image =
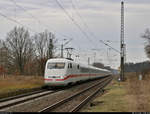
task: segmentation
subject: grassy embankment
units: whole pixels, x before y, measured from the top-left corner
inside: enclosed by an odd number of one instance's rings
[[[126,75],[127,76],[127,80],[124,82],[118,82],[114,79],[111,83],[110,85],[105,88],[106,92],[104,95],[96,97],[97,98],[90,102],[93,104],[95,105],[93,106],[91,106],[89,105],[82,110],[82,112],[150,112],[150,86],[149,82],[150,80],[150,76],[147,75],[144,79],[140,81],[135,73],[131,73]]]
[[[37,88],[42,86],[44,82],[43,79],[43,77],[39,76],[6,76],[5,78],[1,77],[0,78],[0,98],[9,96],[14,95],[15,95],[26,92],[32,91],[32,88]]]

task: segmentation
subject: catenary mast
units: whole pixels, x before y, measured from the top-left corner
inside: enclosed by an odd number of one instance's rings
[[[120,47],[121,51],[120,49],[121,53],[120,52],[121,56],[119,57],[121,57],[120,68],[121,69],[120,72],[120,80],[123,81],[124,81],[124,58],[125,52],[124,54],[125,50],[124,37],[124,3],[122,0],[121,5],[121,28],[120,41],[120,45],[121,43]]]

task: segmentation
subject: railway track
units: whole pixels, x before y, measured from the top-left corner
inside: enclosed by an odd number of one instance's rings
[[[51,91],[41,90],[37,90],[39,91],[31,92],[26,94],[18,95],[13,97],[5,98],[0,100],[0,111],[4,109],[5,108],[7,108],[11,106],[15,106],[15,105],[23,103],[37,98],[51,94],[56,92],[58,91]]]
[[[77,105],[76,104],[76,108],[75,106],[72,110],[69,111],[72,112],[76,112],[80,110],[84,105],[88,103],[88,101],[90,101],[94,96],[100,92],[103,93],[103,90],[102,89],[112,80],[110,80],[104,84],[90,95],[80,103]]]
[[[2,102],[11,100],[23,97],[31,95],[38,93],[40,93],[46,90],[38,90],[36,91],[35,91],[23,94],[10,97],[0,99],[0,104]]]
[[[89,87],[74,94],[68,97],[57,102],[56,103],[49,106],[39,111],[40,112],[76,112],[84,106],[84,104],[85,104],[93,97],[105,87],[112,79],[112,77],[107,77],[101,80],[97,83]],[[82,97],[83,97],[84,97],[83,99]],[[81,97],[82,99],[81,101]]]

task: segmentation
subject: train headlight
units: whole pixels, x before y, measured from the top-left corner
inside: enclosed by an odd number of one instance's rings
[[[48,76],[48,78],[61,78],[61,76]]]

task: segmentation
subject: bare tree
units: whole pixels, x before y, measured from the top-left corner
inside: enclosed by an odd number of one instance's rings
[[[3,74],[5,76],[6,73],[8,73],[8,70],[10,65],[10,61],[9,52],[5,44],[5,41],[1,40],[0,41],[0,66],[1,72],[0,70],[1,73],[0,74]]]
[[[34,51],[34,46],[32,42],[32,38],[31,40],[28,30],[26,30],[22,27],[15,27],[14,29],[10,31],[7,35],[6,43],[6,47],[7,47],[11,56],[12,62],[14,66],[18,69],[20,74],[24,74],[24,67],[27,62],[32,58]]]
[[[145,38],[147,40],[147,44],[145,46],[145,51],[147,55],[148,58],[150,58],[150,30],[148,29],[146,29],[144,35],[143,33],[142,38]]]
[[[3,42],[0,38],[0,48],[2,48],[2,42]]]
[[[37,57],[38,63],[39,63],[39,67],[40,75],[43,75],[44,74],[45,64],[47,60],[47,59],[52,58],[54,57],[55,49],[55,44],[57,40],[55,39],[54,34],[51,34],[53,33],[47,31],[46,29],[44,32],[37,34],[34,35],[35,44]]]
[[[5,70],[4,67],[4,58],[3,60],[4,56],[3,46],[3,42],[4,41],[0,40],[0,75],[4,75]]]

